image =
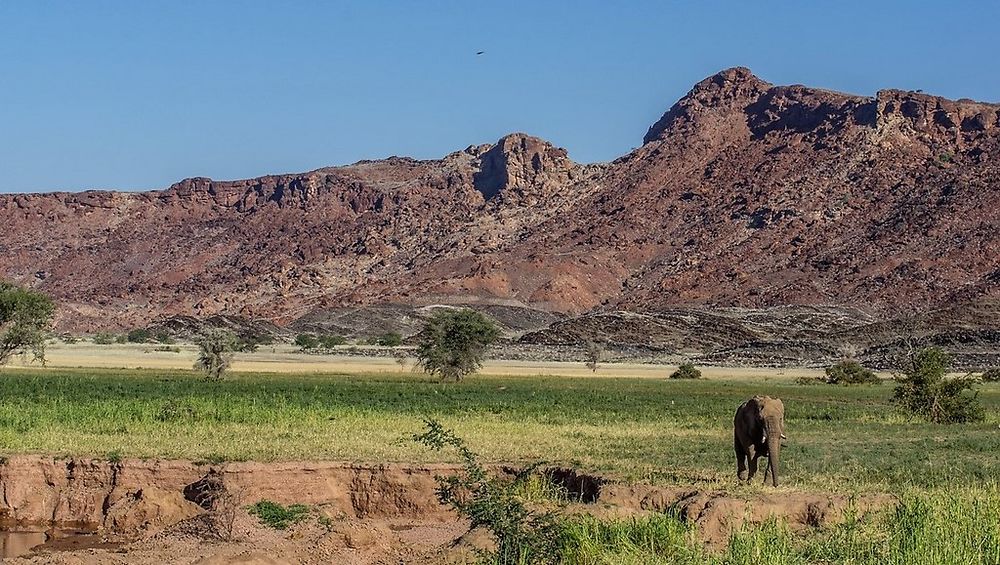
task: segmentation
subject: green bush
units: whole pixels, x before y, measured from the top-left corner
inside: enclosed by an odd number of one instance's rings
[[[898,384],[894,392],[893,401],[904,409],[913,414],[926,418],[935,423],[955,423],[981,421],[985,416],[976,392],[972,391],[977,380],[971,375],[952,378],[945,377],[951,359],[949,355],[939,348],[933,347],[921,350],[914,355],[907,370],[896,378]]]
[[[826,377],[825,382],[829,384],[841,384],[845,385],[856,384],[879,384],[881,381],[874,372],[861,366],[857,361],[851,360],[843,360],[830,367],[825,370]]]
[[[298,334],[293,342],[303,350],[309,350],[318,347],[320,343],[317,337],[311,334]]]
[[[680,365],[678,369],[669,376],[670,379],[698,379],[702,378],[701,371],[695,367],[692,363],[687,362]]]
[[[261,524],[280,530],[284,530],[294,524],[299,522],[307,516],[309,512],[309,507],[301,504],[294,504],[286,507],[270,500],[262,500],[248,507],[248,512],[258,518]]]
[[[148,329],[142,328],[137,328],[129,331],[126,337],[127,341],[131,343],[146,343],[150,341],[152,337],[151,333]]]
[[[116,335],[106,332],[99,332],[92,337],[92,343],[100,345],[109,345],[115,342]]]
[[[396,332],[390,332],[383,334],[374,339],[374,344],[385,347],[397,347],[402,345],[403,339],[402,335]]]
[[[511,481],[491,476],[479,461],[477,456],[450,430],[445,429],[436,421],[427,419],[427,432],[413,436],[414,440],[436,451],[448,448],[456,450],[463,466],[462,474],[439,477],[437,493],[441,503],[451,506],[459,515],[471,520],[470,528],[483,527],[490,531],[497,541],[497,548],[489,562],[500,564],[538,564],[559,563],[561,530],[554,513],[536,511],[528,508],[518,496],[523,485],[534,473],[539,465],[533,465],[522,471]]]
[[[163,344],[170,345],[176,343],[176,342],[172,335],[168,332],[164,330],[156,332],[154,337],[157,342]]]
[[[320,346],[325,349],[332,349],[338,346],[346,344],[347,341],[345,337],[333,334],[329,334],[318,337],[318,341]]]

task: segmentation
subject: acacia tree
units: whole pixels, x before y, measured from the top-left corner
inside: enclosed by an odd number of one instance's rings
[[[238,344],[236,336],[231,332],[224,330],[210,330],[195,340],[200,350],[194,368],[204,371],[209,380],[221,380],[224,373],[229,367]]]
[[[44,362],[46,332],[50,327],[54,313],[54,304],[47,296],[40,292],[0,281],[0,365],[5,365],[14,354],[30,351],[35,360]]]
[[[426,372],[436,376],[443,381],[450,380],[459,381],[465,376],[474,372],[480,368],[487,347],[499,338],[500,331],[492,321],[480,313],[470,309],[443,309],[435,312],[427,322],[418,339],[416,354],[418,365]]]

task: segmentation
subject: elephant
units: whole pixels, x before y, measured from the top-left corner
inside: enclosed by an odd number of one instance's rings
[[[765,484],[770,473],[772,486],[778,486],[781,440],[785,439],[784,430],[784,407],[781,400],[767,396],[754,396],[743,403],[737,408],[734,419],[734,446],[737,462],[737,470],[740,480],[752,481],[758,469],[758,457],[768,457],[768,464],[764,474]]]

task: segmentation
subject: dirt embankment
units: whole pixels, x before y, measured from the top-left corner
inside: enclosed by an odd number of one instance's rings
[[[437,502],[435,476],[459,471],[456,466],[395,464],[377,465],[329,462],[238,463],[214,464],[157,460],[116,462],[19,456],[0,464],[0,529],[15,530],[30,526],[86,529],[97,533],[96,539],[119,542],[119,546],[69,551],[55,543],[42,545],[18,559],[35,563],[337,563],[463,562],[472,556],[471,543],[467,523]],[[871,496],[852,499],[848,496],[785,491],[744,496],[688,488],[620,484],[606,479],[564,470],[551,470],[545,475],[580,500],[564,510],[612,517],[672,510],[697,525],[701,536],[708,544],[720,544],[734,528],[778,515],[797,529],[823,526],[841,521],[849,507],[862,515],[891,503],[889,496]],[[247,513],[246,506],[262,500],[311,506],[310,516],[287,531],[268,529]]]

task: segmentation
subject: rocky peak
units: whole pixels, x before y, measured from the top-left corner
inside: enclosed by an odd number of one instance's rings
[[[579,166],[568,158],[567,151],[539,138],[520,133],[504,136],[494,145],[487,148],[481,146],[474,148],[474,154],[478,156],[479,166],[473,178],[475,188],[482,193],[486,200],[497,200],[506,203],[532,204],[569,184],[577,175]]]
[[[648,131],[642,140],[644,144],[660,139],[667,132],[674,129],[686,131],[710,114],[726,114],[734,110],[742,112],[744,108],[755,101],[771,88],[771,84],[758,78],[746,67],[734,67],[722,71],[704,79],[698,83],[682,98],[667,111]]]
[[[879,91],[876,98],[877,106],[877,121],[880,126],[890,126],[895,125],[921,133],[951,135],[974,134],[1000,127],[1000,105],[975,102],[970,100],[953,101],[940,97],[924,94],[920,92],[887,89]]]

